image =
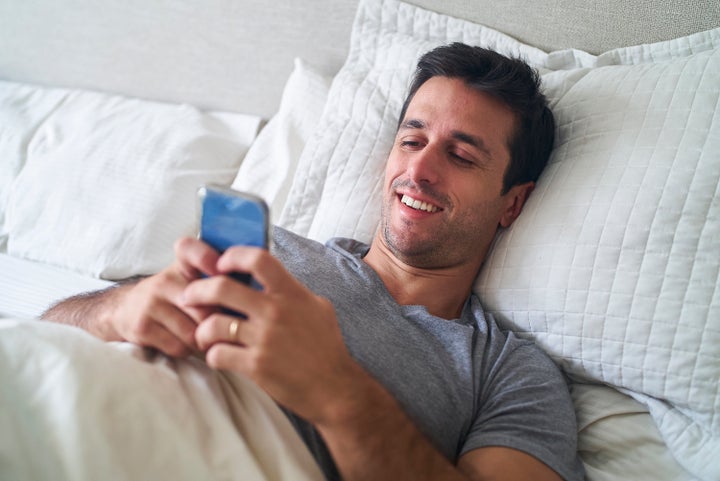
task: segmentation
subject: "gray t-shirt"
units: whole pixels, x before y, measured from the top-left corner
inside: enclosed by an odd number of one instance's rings
[[[362,260],[370,246],[348,239],[333,239],[325,246],[275,227],[273,252],[293,275],[314,292],[332,301],[345,342],[352,356],[394,396],[418,427],[452,463],[469,450],[485,446],[507,446],[531,454],[555,470],[566,480],[583,480],[583,469],[576,452],[576,419],[565,380],[553,362],[533,344],[500,330],[493,319],[484,313],[478,298],[474,295],[469,298],[459,319],[445,320],[429,314],[424,306],[401,306],[394,300],[375,271]],[[341,479],[319,434],[308,423],[288,413],[329,479]]]

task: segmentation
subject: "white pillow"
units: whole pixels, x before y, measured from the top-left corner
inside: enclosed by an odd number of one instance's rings
[[[58,91],[48,92],[44,95],[38,96],[36,87],[0,81],[0,252],[4,251],[4,246],[7,236],[5,221],[5,215],[11,183],[17,176],[25,163],[27,145],[40,124],[58,105],[65,96],[64,92]]]
[[[202,112],[188,105],[172,105],[78,90],[43,89],[38,87],[18,108],[30,111],[61,95],[62,100],[27,137],[32,140],[16,154],[26,156],[25,166],[12,183],[7,203],[8,254],[64,267],[85,274],[111,279],[156,272],[172,261],[172,244],[179,236],[195,234],[196,217],[195,190],[205,182],[230,184],[259,126],[259,117],[238,114]],[[26,87],[17,86],[22,93]]]
[[[545,54],[484,27],[390,0],[363,0],[356,17],[348,60],[334,80],[319,126],[305,148],[280,224],[321,241],[336,235],[370,241],[378,221],[384,163],[392,141],[405,90],[418,56],[434,46],[457,40],[523,56],[540,69],[559,124],[557,148],[525,212],[514,227],[502,234],[475,287],[481,298],[500,323],[538,341],[571,375],[619,387],[647,404],[671,450],[689,471],[704,479],[720,479],[717,453],[720,449],[720,394],[718,390],[720,330],[716,322],[720,317],[720,236],[718,108],[720,29],[654,45],[613,50],[597,57],[572,50]]]
[[[683,58],[633,66],[609,66],[575,72],[554,72],[544,77],[558,125],[557,144],[549,164],[521,216],[510,229],[499,234],[475,287],[487,310],[495,314],[503,325],[534,339],[569,372],[578,377],[600,381],[630,390],[648,405],[671,448],[693,472],[707,479],[720,479],[720,425],[718,380],[720,375],[720,207],[720,47]]]
[[[276,223],[285,204],[289,190],[296,172],[299,159],[305,144],[317,125],[325,105],[332,78],[322,74],[302,60],[298,58],[284,88],[279,110],[261,131],[249,150],[232,185],[234,189],[254,193],[265,199],[269,206],[272,220]]]

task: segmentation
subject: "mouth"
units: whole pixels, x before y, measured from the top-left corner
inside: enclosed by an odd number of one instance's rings
[[[400,200],[403,204],[413,209],[430,213],[438,212],[441,208],[433,204],[413,198],[407,194],[403,194]]]

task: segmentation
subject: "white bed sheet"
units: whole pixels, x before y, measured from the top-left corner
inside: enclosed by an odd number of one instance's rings
[[[238,479],[249,481],[320,481],[323,477],[311,455],[285,415],[267,395],[247,379],[229,372],[214,370],[197,358],[170,359],[154,351],[125,343],[106,343],[75,327],[39,321],[3,319],[0,323],[0,385],[0,452],[2,479],[44,479],[82,481],[105,479],[171,479],[175,480]]]
[[[82,275],[60,268],[14,257],[0,252],[0,318],[17,318],[28,319],[37,318],[45,310],[57,301],[73,295],[110,286],[112,282]]]
[[[578,424],[578,450],[586,471],[586,480],[591,481],[654,481],[661,480],[684,481],[700,481],[681,466],[667,447],[658,428],[645,405],[611,387],[598,384],[571,384],[571,393],[576,412]]]

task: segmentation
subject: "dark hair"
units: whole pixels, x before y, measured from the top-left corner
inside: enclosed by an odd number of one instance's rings
[[[408,95],[401,110],[400,124],[404,119],[408,106],[418,89],[430,78],[437,76],[461,79],[469,86],[494,97],[507,106],[516,115],[516,129],[509,143],[511,159],[503,180],[503,194],[515,185],[537,180],[547,163],[554,141],[555,122],[544,95],[540,92],[540,79],[538,73],[524,61],[518,58],[510,58],[493,51],[460,43],[454,43],[430,50],[420,58]]]

